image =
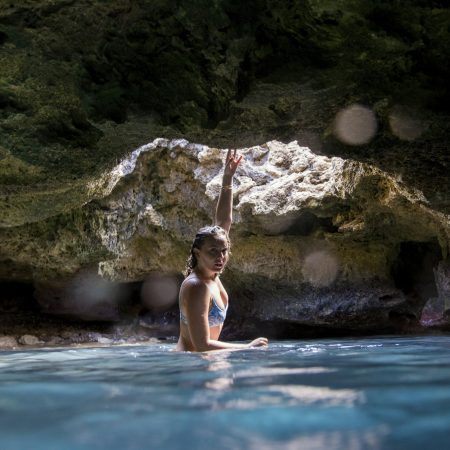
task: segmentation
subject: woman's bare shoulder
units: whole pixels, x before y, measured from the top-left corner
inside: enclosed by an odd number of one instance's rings
[[[188,276],[183,282],[181,286],[181,292],[183,297],[188,297],[188,298],[193,296],[198,297],[204,297],[208,294],[208,289],[205,283],[196,276]]]

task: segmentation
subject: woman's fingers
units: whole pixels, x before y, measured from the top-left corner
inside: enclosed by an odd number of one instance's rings
[[[232,156],[234,157],[231,157],[230,161],[237,167],[238,163],[239,164],[243,157],[243,155],[240,155],[238,159],[236,153]]]
[[[227,153],[226,160],[227,163],[231,161],[232,161],[236,162],[237,154],[237,149],[228,149]],[[237,161],[238,163],[242,158],[242,154]]]
[[[268,346],[268,339],[263,337],[261,337],[252,341],[249,345],[251,347],[257,347],[264,346]]]
[[[243,157],[243,155],[238,155],[237,150],[235,149],[228,149],[226,159],[225,169],[226,173],[231,174],[229,175],[234,175],[235,172],[237,168]]]

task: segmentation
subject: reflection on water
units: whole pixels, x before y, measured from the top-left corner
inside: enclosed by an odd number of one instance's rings
[[[99,348],[55,349],[0,353],[0,449],[141,449],[145,448],[184,449],[314,449],[421,449],[433,441],[433,449],[447,449],[450,427],[450,337],[432,337],[351,339],[275,342],[267,349],[201,354],[172,352],[174,345],[163,345]]]
[[[306,404],[322,403],[328,406],[345,405],[352,406],[358,401],[362,403],[363,396],[360,392],[350,389],[332,389],[325,387],[316,387],[298,385],[294,386],[274,385],[269,388],[272,392],[284,394],[286,397],[286,403],[290,405],[299,403],[300,402]]]
[[[220,372],[219,376],[205,383],[205,387],[209,389],[218,390],[224,390],[230,388],[233,384],[233,379],[232,364],[229,362],[227,360],[229,353],[211,353],[200,356],[204,359],[209,363],[206,368],[207,371],[214,372]]]

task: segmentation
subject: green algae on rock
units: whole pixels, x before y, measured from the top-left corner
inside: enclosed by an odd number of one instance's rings
[[[226,279],[239,299],[239,287],[246,291],[252,277],[257,281],[262,321],[284,321],[301,325],[366,330],[392,330],[402,317],[417,323],[422,307],[436,289],[429,285],[433,267],[446,256],[450,239],[449,217],[432,209],[423,194],[377,168],[364,163],[316,154],[294,141],[288,144],[272,141],[263,145],[239,149],[244,158],[235,176],[235,223],[233,229],[233,255]],[[35,224],[2,229],[2,278],[11,278],[16,270],[17,278],[47,285],[39,296],[45,303],[45,292],[51,292],[51,280],[76,278],[83,268],[91,267],[102,276],[121,282],[142,281],[152,272],[172,273],[183,269],[191,238],[200,226],[211,222],[215,203],[220,187],[220,176],[226,151],[180,140],[157,139],[131,153],[115,167],[90,182],[88,189],[93,199],[82,207]],[[405,283],[407,278],[419,291],[426,284],[429,291],[411,293]],[[415,260],[405,262],[406,248]],[[266,302],[262,291],[270,292]],[[247,300],[247,309],[253,303]]]
[[[439,298],[432,269],[448,256],[449,201],[450,193],[448,138],[449,132],[449,9],[445,2],[412,0],[400,5],[387,2],[312,0],[301,2],[246,1],[119,1],[25,0],[19,5],[0,1],[0,230],[2,236],[0,272],[3,280],[43,281],[57,275],[68,277],[92,263],[106,276],[123,280],[141,280],[149,270],[180,271],[193,229],[210,221],[219,181],[209,178],[221,168],[220,148],[246,148],[254,166],[251,172],[240,176],[236,192],[235,265],[229,276],[239,287],[252,276],[263,278],[269,288],[274,281],[300,295],[296,282],[325,282],[339,260],[335,280],[347,284],[379,279],[378,288],[393,300],[379,317],[379,325],[396,317],[416,317],[428,297]],[[377,130],[371,141],[351,146],[336,139],[334,120],[341,111],[359,104],[373,113]],[[137,156],[133,170],[122,172],[128,153],[159,136],[184,139],[209,145],[205,147],[167,141],[155,142]],[[425,295],[412,276],[423,271],[426,279],[417,283],[435,287]],[[262,250],[270,247],[279,266],[269,265]],[[325,277],[318,276],[313,269],[322,263],[329,269]],[[311,148],[315,156],[292,145],[273,144],[275,140]],[[405,292],[406,300],[390,291],[392,283]],[[309,244],[317,251],[308,260],[306,251]]]

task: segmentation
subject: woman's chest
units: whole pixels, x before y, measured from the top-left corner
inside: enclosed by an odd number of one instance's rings
[[[221,283],[220,284],[220,281],[214,283],[209,286],[208,286],[211,293],[219,307],[223,309],[226,309],[228,305],[228,295],[225,289]]]

